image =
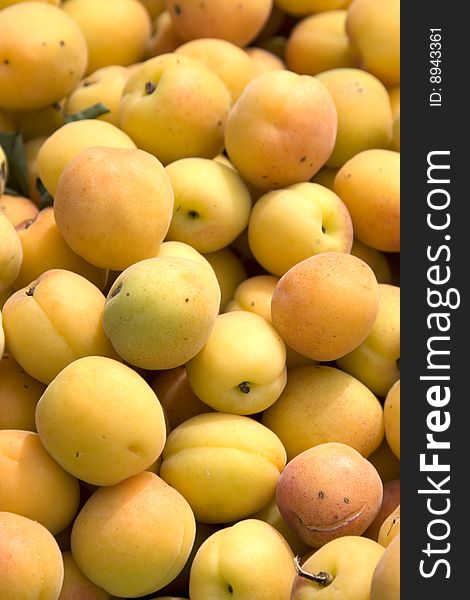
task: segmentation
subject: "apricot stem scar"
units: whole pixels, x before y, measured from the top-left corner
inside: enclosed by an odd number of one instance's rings
[[[148,95],[154,92],[157,86],[153,83],[153,82],[149,81],[145,83],[145,93]]]
[[[238,385],[239,389],[242,393],[247,394],[250,392],[250,386],[249,382],[243,381],[245,382],[242,382]]]
[[[300,565],[300,557],[295,555],[294,560],[294,564],[296,571],[299,576],[307,579],[316,583],[321,586],[325,587],[331,584],[334,578],[328,573],[323,570],[316,574],[310,573],[304,570]]]

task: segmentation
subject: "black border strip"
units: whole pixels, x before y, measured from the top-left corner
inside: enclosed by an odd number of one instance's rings
[[[402,331],[401,350],[401,496],[401,598],[414,600],[419,597],[429,600],[463,596],[457,592],[458,587],[465,589],[465,545],[469,534],[466,484],[470,449],[467,442],[470,437],[464,412],[467,401],[468,345],[470,330],[467,316],[470,249],[469,221],[464,214],[468,200],[468,126],[466,90],[467,84],[468,31],[459,4],[429,0],[424,3],[401,3],[401,219],[402,239],[400,269]],[[431,29],[441,29],[440,46],[431,46]],[[427,448],[429,433],[444,445],[438,448]],[[433,460],[440,465],[448,465],[450,470],[426,470]],[[450,166],[448,170],[440,168],[428,170],[430,163]],[[449,222],[444,229],[432,228]],[[441,317],[430,317],[430,313],[440,313]],[[426,456],[420,468],[420,454]],[[440,49],[441,55],[429,53]],[[430,80],[433,74],[442,78]],[[449,376],[448,380],[434,377]],[[439,57],[441,62],[430,63]],[[428,297],[428,289],[435,291]]]

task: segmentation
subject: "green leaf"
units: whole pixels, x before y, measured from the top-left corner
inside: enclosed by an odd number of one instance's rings
[[[39,204],[39,209],[41,210],[46,207],[53,206],[54,199],[49,193],[40,178],[38,177],[35,182],[36,188],[40,195]]]
[[[64,119],[65,123],[69,123],[69,122],[87,119],[92,119],[97,117],[103,114],[110,112],[110,109],[100,102],[97,103],[86,108],[81,111],[74,113],[64,113]]]
[[[27,166],[23,139],[20,132],[0,132],[0,143],[7,157],[8,165],[8,174],[7,187],[10,191],[8,193],[15,191],[18,195],[29,196],[29,192]]]

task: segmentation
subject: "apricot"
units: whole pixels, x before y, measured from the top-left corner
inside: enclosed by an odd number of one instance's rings
[[[113,7],[111,12],[108,5],[92,0],[67,0],[63,5],[63,10],[78,26],[83,33],[88,49],[87,75],[100,68],[111,65],[130,65],[143,59],[147,42],[151,33],[151,21],[150,16],[142,3],[136,0],[113,0]]]
[[[70,94],[65,98],[64,105],[64,113],[67,114],[80,112],[98,103],[103,104],[109,111],[98,115],[97,119],[109,122],[119,127],[119,105],[121,94],[131,72],[126,67],[118,64],[112,64],[97,69],[82,79]]]
[[[168,230],[173,212],[174,195],[169,177],[159,160],[144,150],[95,146],[83,150],[67,164],[58,182],[54,202],[54,216],[59,230],[67,243],[74,252],[97,267],[118,270],[123,270],[132,264],[155,255]]]
[[[10,221],[15,227],[24,221],[35,218],[38,213],[38,207],[30,199],[25,197],[7,194],[3,194],[0,198],[0,210]]]
[[[288,70],[274,70],[259,75],[247,85],[230,110],[225,129],[225,147],[229,158],[242,177],[250,183],[262,190],[278,189],[292,184],[310,180],[329,158],[334,147],[337,128],[337,113],[333,99],[325,86],[312,76],[300,75]]]
[[[269,71],[286,69],[285,63],[282,58],[263,48],[256,46],[251,46],[245,49],[245,50],[252,60],[257,75]]]
[[[38,598],[42,600],[58,600],[64,577],[64,568],[61,551],[55,539],[48,529],[38,522],[18,514],[2,511],[0,515],[0,537],[1,541],[0,550],[0,597],[4,600],[32,600]]]
[[[370,600],[398,600],[401,598],[400,591],[400,566],[401,562],[400,545],[400,535],[397,535],[384,552],[381,558],[377,564],[373,574],[370,590]]]
[[[348,36],[353,44],[358,50],[362,62],[363,68],[377,77],[387,86],[397,86],[400,82],[400,0],[352,0],[347,10],[346,29]]]
[[[317,548],[337,538],[347,535],[361,535],[374,520],[379,511],[383,494],[383,486],[379,474],[370,462],[349,445],[335,442],[327,442],[306,450],[289,461],[280,476],[276,488],[276,499],[281,514],[288,524],[307,545]]]
[[[309,448],[325,442],[341,442],[354,448],[367,458],[382,442],[384,435],[384,422],[382,406],[374,394],[356,378],[334,367],[323,365],[311,365],[288,370],[286,386],[277,401],[263,412],[262,423],[278,435],[286,449],[289,460]],[[354,422],[354,427],[349,426]]]
[[[238,285],[244,281],[247,275],[247,271],[243,262],[233,250],[233,249],[227,246],[216,251],[205,253],[204,257],[213,268],[220,286],[221,294],[220,307],[220,311],[223,312],[227,304],[232,297]]]
[[[184,364],[198,353],[207,341],[219,310],[221,296],[218,281],[212,268],[192,259],[169,256],[162,256],[139,261],[125,269],[115,280],[108,293],[104,310],[103,327],[118,355],[131,364],[140,368],[157,370],[177,367]]]
[[[105,300],[103,293],[87,279],[73,272],[61,269],[53,269],[45,272],[40,277],[11,295],[3,307],[4,328],[9,351],[15,359],[32,377],[47,384],[67,365],[80,357],[92,355],[105,356],[116,358],[117,356],[103,329],[103,315]]]
[[[20,269],[23,255],[22,247],[15,228],[9,219],[0,211],[0,293],[9,288],[15,281]]]
[[[184,567],[194,543],[196,526],[193,513],[188,503],[180,493],[152,472],[144,471],[114,485],[98,488],[87,501],[75,519],[71,536],[71,551],[78,567],[88,579],[114,596],[125,597],[136,597],[156,592],[175,578]]]
[[[28,431],[0,429],[0,468],[2,475],[0,482],[0,510],[14,512],[42,524],[54,535],[70,525],[78,510],[80,496],[78,480],[60,466],[45,449],[37,433]]]
[[[106,270],[91,264],[72,250],[60,232],[55,221],[54,211],[53,207],[45,207],[32,219],[22,223],[16,228],[23,250],[23,259],[16,279],[13,286],[17,290],[26,286],[47,271],[53,269],[62,269],[76,273],[84,277],[101,290],[105,287],[107,276]]]
[[[369,149],[387,148],[392,140],[393,119],[389,96],[386,88],[378,78],[359,68],[336,68],[319,73],[317,77],[327,88],[334,100],[338,116],[338,124],[336,140],[334,149],[326,164],[338,168],[361,151]]]
[[[378,542],[379,533],[383,523],[400,504],[400,479],[394,479],[384,484],[383,489],[383,497],[380,509],[375,519],[363,534],[363,535]]]
[[[150,385],[157,395],[164,410],[169,425],[170,431],[188,419],[199,414],[213,411],[213,409],[199,399],[190,387],[188,380],[185,366],[182,365],[174,368],[158,371],[150,381]]]
[[[390,481],[400,478],[400,461],[391,450],[385,437],[381,444],[368,458],[368,459],[374,466],[377,470],[384,484]]]
[[[46,449],[61,466],[79,479],[95,485],[112,485],[149,467],[161,454],[166,438],[166,431],[163,410],[154,392],[143,378],[131,368],[113,359],[97,356],[89,356],[76,360],[64,368],[48,386],[38,402],[36,410],[36,425],[39,436]]]
[[[250,417],[215,412],[198,415],[187,420],[169,434],[164,450],[160,476],[185,496],[191,506],[198,522],[211,523],[226,523],[245,518],[264,507],[270,500],[274,493],[277,481],[286,461],[285,449],[277,436],[267,428]]]
[[[40,109],[61,99],[73,89],[84,74],[88,58],[88,53],[84,35],[78,25],[59,7],[43,2],[21,2],[4,8],[0,13],[0,63],[3,67],[0,71],[0,107],[14,109]]]
[[[379,530],[378,535],[378,542],[385,547],[389,546],[395,537],[399,536],[400,532],[400,518],[401,506],[399,503],[394,510],[389,514],[383,522]]]
[[[64,580],[58,600],[111,600],[111,596],[108,592],[91,582],[79,569],[70,550],[62,552],[62,556],[64,565]]]
[[[336,175],[334,187],[336,192],[346,205],[352,218],[355,237],[367,245],[384,252],[399,252],[400,248],[400,153],[392,150],[378,148],[361,151],[343,164]]]
[[[170,15],[167,10],[164,10],[153,19],[153,28],[151,36],[148,41],[145,56],[146,60],[162,54],[174,52],[180,45],[184,44],[186,40],[182,38],[178,32]]]
[[[36,167],[38,176],[51,196],[55,196],[56,188],[61,174],[68,162],[82,150],[94,146],[100,146],[126,148],[136,148],[136,145],[126,133],[116,126],[105,121],[94,119],[83,119],[66,123],[45,139],[36,154]]]
[[[326,361],[335,360],[355,348],[366,339],[370,332],[377,316],[379,305],[379,287],[373,271],[364,261],[350,254],[338,252],[324,252],[303,260],[292,267],[280,278],[272,297],[271,310],[273,324],[287,344],[300,353],[315,360]]]
[[[165,5],[180,35],[187,40],[202,38],[220,38],[231,42],[241,47],[247,45],[257,37],[268,20],[272,7],[272,0],[207,0],[202,3],[196,3],[191,0],[167,0]]]
[[[174,193],[174,205],[166,239],[181,241],[189,244],[202,253],[214,252],[223,249],[236,239],[248,224],[252,203],[249,190],[239,175],[231,168],[211,159],[196,157],[190,157],[175,161],[166,166],[165,170]]]
[[[234,102],[246,86],[257,74],[254,63],[244,49],[240,48],[235,44],[226,40],[225,39],[210,38],[200,38],[186,42],[176,48],[175,53],[178,55],[188,56],[201,62],[220,77],[227,87]]]
[[[192,389],[202,401],[220,412],[243,415],[253,414],[261,411],[272,405],[279,397],[286,383],[286,352],[284,343],[272,325],[261,316],[247,311],[232,311],[217,316],[212,330],[203,348],[186,365],[188,380]]]
[[[140,148],[153,154],[165,165],[178,159],[196,157],[213,158],[222,151],[224,144],[224,130],[228,112],[232,104],[230,93],[223,81],[219,76],[199,61],[173,52],[158,55],[139,64],[128,79],[121,98],[119,116],[121,129],[129,135]]]
[[[395,456],[400,460],[400,379],[398,379],[390,388],[385,397],[384,406],[385,435],[387,442]]]
[[[337,9],[306,16],[295,24],[289,33],[285,49],[285,61],[288,68],[300,74],[316,75],[330,69],[356,66],[358,62],[358,52],[352,45],[346,33],[345,25],[348,12],[344,9]]]
[[[363,343],[350,353],[338,359],[337,363],[340,368],[362,381],[374,394],[384,398],[392,385],[400,378],[400,372],[398,364],[400,356],[400,287],[387,284],[379,284],[380,299],[378,315],[370,334]]]
[[[347,7],[351,0],[275,0],[277,6],[284,10],[288,15],[301,16],[313,13],[319,13]]]

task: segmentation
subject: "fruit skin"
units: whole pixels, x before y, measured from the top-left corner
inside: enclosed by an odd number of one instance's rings
[[[376,451],[375,451],[367,458],[374,466],[377,470],[384,484],[393,480],[400,478],[400,462],[390,448],[385,438]]]
[[[85,72],[88,58],[88,51],[83,33],[74,21],[60,8],[45,2],[21,2],[5,8],[0,12],[0,61],[3,67],[0,72],[0,107],[13,109],[28,110],[40,109],[60,100],[73,90]]]
[[[0,210],[16,228],[21,222],[33,219],[38,215],[38,207],[30,199],[25,197],[7,194],[0,195]]]
[[[121,271],[141,260],[155,256],[168,230],[173,213],[174,195],[169,177],[160,161],[152,155],[140,149],[118,148],[96,146],[83,149],[65,166],[57,185],[54,202],[54,216],[59,230],[67,243],[74,252],[97,267]]]
[[[211,265],[207,259],[191,245],[184,242],[174,241],[163,241],[160,245],[155,255],[155,258],[160,258],[166,256],[183,258],[198,261],[207,267],[211,268]]]
[[[383,522],[379,530],[377,541],[386,548],[391,544],[395,537],[399,536],[401,528],[400,525],[400,518],[401,508],[399,503],[395,509],[391,512]]]
[[[288,597],[295,574],[292,551],[286,541],[274,527],[258,519],[245,519],[214,533],[201,545],[194,558],[190,571],[189,592],[192,600],[205,600],[209,598],[224,598],[230,596],[238,600],[283,600]]]
[[[64,565],[64,579],[61,591],[58,600],[111,600],[110,594],[103,589],[97,586],[84,576],[84,575],[78,568],[70,550],[61,553]]]
[[[199,61],[217,74],[225,84],[230,93],[233,102],[237,99],[245,87],[257,74],[256,68],[254,63],[246,51],[229,41],[215,38],[200,38],[180,44],[174,52],[178,55],[188,56]]]
[[[247,45],[254,40],[268,20],[273,4],[272,0],[206,0],[203,4],[194,2],[190,0],[167,0],[165,4],[177,30],[182,37],[187,40],[202,38],[220,38],[231,42],[238,46],[242,47]]]
[[[289,269],[280,279],[273,294],[271,305],[272,322],[286,343],[298,352],[314,360],[325,361],[335,360],[351,351],[364,341],[371,331],[379,310],[379,287],[373,271],[364,261],[347,253],[335,252],[324,252],[301,261]]]
[[[78,567],[88,579],[114,596],[125,597],[136,597],[156,592],[174,579],[183,568],[190,554],[194,541],[196,528],[194,516],[189,505],[179,492],[168,485],[154,473],[143,471],[115,485],[99,488],[92,494],[75,519],[71,535],[71,550]]]
[[[225,147],[229,158],[243,179],[264,191],[276,189],[311,179],[326,162],[334,148],[337,128],[337,114],[334,102],[326,87],[315,78],[307,75],[299,75],[287,70],[274,70],[258,76],[247,85],[230,110],[225,130]]]
[[[199,548],[207,538],[220,529],[220,525],[212,525],[196,522],[196,533],[194,542],[189,556],[183,568],[177,576],[160,590],[154,600],[158,599],[169,600],[187,600],[189,592],[188,589],[189,584],[190,572],[193,560]],[[184,595],[186,598],[179,598]]]
[[[3,319],[1,311],[0,312],[0,359],[3,357],[5,349],[5,337],[3,329]]]
[[[335,191],[346,205],[352,218],[355,237],[368,246],[384,252],[400,252],[400,153],[392,150],[376,148],[362,151],[343,164],[337,173],[334,185]]]
[[[87,75],[100,68],[112,65],[130,65],[143,59],[145,54],[146,46],[151,34],[151,18],[142,3],[136,0],[113,0],[112,12],[106,4],[92,0],[66,0],[62,6],[64,12],[77,23],[84,35],[88,49]]]
[[[45,449],[37,433],[28,431],[3,429],[0,433],[0,467],[2,474],[0,485],[0,510],[16,513],[40,523],[53,534],[60,532],[70,524],[78,511],[80,496],[78,480],[62,468]]]
[[[180,36],[176,29],[169,13],[165,10],[164,10],[153,19],[153,32],[148,41],[145,56],[146,59],[152,58],[158,55],[175,51],[180,45],[184,44],[185,40]]]
[[[400,0],[354,0],[349,4],[346,25],[346,31],[349,38],[360,54],[363,68],[377,77],[387,86],[395,86],[400,84]]]
[[[74,272],[84,277],[101,290],[105,287],[107,275],[106,270],[95,266],[89,263],[71,249],[58,229],[55,220],[53,207],[44,207],[33,220],[21,223],[16,229],[23,251],[23,258],[18,275],[12,287],[17,290],[26,286],[47,271],[53,269],[61,269]]]
[[[104,310],[103,325],[105,332],[119,356],[134,366],[156,370],[173,368],[184,364],[199,352],[208,338],[219,310],[220,298],[220,288],[213,270],[198,261],[179,257],[163,256],[140,261],[124,270],[117,278],[108,293]]]
[[[387,148],[392,140],[392,133],[393,121],[389,95],[385,86],[379,79],[363,70],[358,68],[336,68],[319,73],[316,78],[323,83],[333,97],[338,115],[338,127],[334,149],[326,164],[333,167],[339,168],[348,160],[360,152],[368,149]]]
[[[393,479],[384,484],[383,489],[383,500],[379,512],[374,520],[364,533],[363,535],[378,542],[379,531],[383,523],[396,508],[400,503],[400,479]]]
[[[64,576],[64,568],[60,549],[54,537],[43,525],[26,517],[6,511],[0,511],[0,538],[2,542],[0,552],[0,597],[4,600],[17,600],[21,598],[40,598],[46,600],[58,600]]]
[[[243,415],[253,414],[265,410],[277,400],[286,383],[286,351],[284,343],[272,325],[261,316],[245,311],[235,311],[217,315],[213,328],[205,344],[198,354],[185,364],[190,387],[204,403],[221,412]]]
[[[277,434],[287,451],[288,460],[319,443],[330,442],[340,442],[351,446],[366,458],[378,447],[384,438],[384,422],[382,406],[373,393],[357,379],[337,368],[325,365],[313,365],[289,369],[286,386],[277,401],[263,412],[262,423]]]
[[[342,9],[348,6],[351,0],[275,0],[276,5],[284,10],[287,14],[301,17],[313,13],[320,13],[337,9]]]
[[[23,250],[15,228],[8,218],[0,211],[0,293],[8,289],[13,284],[17,277],[20,270],[23,256]]]
[[[136,148],[136,144],[132,140],[124,131],[108,122],[95,119],[85,119],[67,123],[48,136],[37,152],[36,159],[37,174],[49,193],[54,197],[60,176],[65,167],[81,150],[94,146],[100,146],[124,148]]]
[[[376,566],[372,579],[370,591],[370,600],[400,600],[400,535],[398,534],[386,549],[381,558]]]
[[[318,550],[301,565],[303,569],[310,573],[326,572],[334,577],[332,583],[322,586],[297,575],[292,586],[291,600],[337,600],[341,599],[356,600],[369,600],[370,587],[375,568],[384,554],[384,549],[376,542],[360,536],[348,535],[331,541]]]
[[[361,242],[356,238],[354,238],[351,250],[351,254],[360,258],[370,266],[376,275],[377,281],[381,284],[392,284],[392,276],[391,267],[386,254],[373,248],[372,248]]]
[[[267,321],[271,322],[271,299],[275,288],[280,278],[270,275],[266,275],[256,275],[245,279],[238,285],[233,294],[231,299],[225,307],[225,312],[236,310],[244,310],[249,311],[264,317]]]
[[[221,291],[220,312],[225,312],[225,308],[227,304],[232,297],[238,285],[242,283],[247,276],[247,272],[244,263],[234,251],[231,247],[226,247],[213,252],[205,253],[204,257],[214,269]]]
[[[213,412],[212,408],[202,402],[194,393],[189,385],[185,366],[181,366],[171,369],[161,370],[156,372],[155,376],[150,381],[150,385],[157,395],[164,410],[170,431],[188,419],[199,414],[206,412]]]
[[[174,193],[174,203],[173,212],[166,239],[188,243],[201,253],[215,252],[228,246],[247,227],[252,205],[251,197],[247,187],[239,175],[231,168],[212,159],[194,157],[190,157],[171,162],[165,169]]]
[[[227,87],[216,74],[200,62],[173,52],[159,55],[140,63],[130,76],[124,88],[120,102],[119,115],[120,128],[133,139],[138,147],[153,154],[165,165],[176,160],[187,157],[213,158],[222,151],[224,144],[224,128],[232,101]]]
[[[45,272],[37,279],[12,294],[5,303],[2,310],[4,322],[4,329],[9,351],[18,363],[34,378],[48,385],[64,367],[78,358],[91,355],[107,356],[111,358],[118,358],[103,329],[103,312],[105,304],[105,296],[97,287],[80,275],[63,269],[52,269]]]
[[[16,429],[28,431],[35,431],[35,410],[37,402],[47,386],[33,378],[20,366],[8,352],[4,352],[2,357],[2,345],[1,341],[3,332],[1,324],[2,318],[0,314],[0,429]]]
[[[287,67],[291,70],[300,74],[316,75],[330,69],[356,66],[358,61],[358,55],[356,50],[351,44],[345,30],[347,11],[343,8],[309,15],[300,20],[290,31],[285,48],[285,59]]]
[[[280,475],[276,488],[276,499],[281,515],[303,542],[314,548],[319,548],[334,539],[347,535],[361,535],[373,521],[379,511],[383,494],[383,485],[379,475],[371,463],[353,448],[345,444],[334,442],[328,442],[310,448],[290,460]]]
[[[130,70],[121,65],[113,64],[97,69],[82,79],[72,92],[65,98],[64,107],[64,113],[77,113],[99,102],[103,104],[109,111],[109,112],[98,115],[96,119],[107,121],[118,127],[119,127],[119,105],[121,94],[127,80],[130,75]]]
[[[384,403],[384,411],[385,437],[389,446],[396,457],[400,460],[400,379],[398,379],[391,387],[386,395]]]
[[[248,236],[250,247],[257,261],[270,273],[280,277],[296,264],[309,257],[323,252],[332,251],[350,253],[353,239],[352,221],[346,206],[334,192],[321,185],[310,182],[302,182],[282,189],[269,192],[259,198],[254,205],[250,215],[248,226]]]
[[[384,398],[393,384],[400,378],[400,372],[397,362],[400,357],[400,287],[392,285],[379,283],[380,302],[377,317],[370,333],[366,340],[350,353],[338,359],[337,363],[340,368],[357,378],[379,397]]]
[[[252,60],[257,74],[261,74],[268,71],[275,70],[281,70],[287,68],[282,58],[269,51],[257,46],[250,46],[244,50],[250,57]]]
[[[299,538],[288,525],[280,513],[274,494],[269,503],[261,510],[252,515],[251,518],[263,521],[275,528],[283,537],[289,545],[294,555],[301,556],[311,551],[311,548],[303,542]]]
[[[190,504],[198,521],[206,523],[228,523],[248,517],[265,506],[273,496],[279,475],[286,463],[286,453],[278,437],[268,429],[250,417],[215,412],[198,415],[187,420],[169,434],[163,454],[160,476],[184,495]]]
[[[63,369],[48,386],[38,402],[36,409],[36,426],[41,441],[53,458],[67,471],[81,480],[99,486],[113,485],[149,467],[161,454],[166,438],[166,430],[163,410],[154,392],[143,378],[131,368],[113,359],[96,356],[89,356],[76,360]]]

